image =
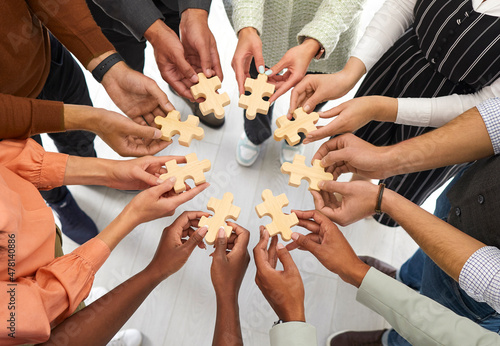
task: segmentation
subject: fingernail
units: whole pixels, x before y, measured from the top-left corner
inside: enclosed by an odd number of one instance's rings
[[[280,250],[278,249],[283,249],[284,247],[284,245],[280,243],[277,244],[277,249]]]
[[[165,182],[165,180],[161,179],[158,178],[156,183],[158,184],[156,185],[159,185]]]
[[[294,232],[295,233],[292,233],[291,237],[295,242],[299,237],[299,235],[298,234]]]
[[[197,75],[195,73],[190,79],[190,81],[194,83],[198,83],[199,81],[199,79]]]
[[[203,237],[205,236],[208,231],[208,230],[207,226],[204,226],[198,229],[198,233]]]
[[[320,181],[318,184],[318,186],[321,190],[323,188],[325,183],[323,182],[325,181]]]
[[[304,111],[307,113],[308,111],[309,113],[310,107],[309,105],[305,105],[304,107]]]
[[[174,183],[176,182],[177,178],[174,176],[173,176],[169,178],[170,181]]]
[[[170,110],[171,110],[175,109],[171,103],[169,102],[165,104],[165,109]]]
[[[205,75],[208,77],[211,77],[212,74],[210,69],[206,69],[205,71]]]
[[[223,239],[221,238],[225,238],[225,232],[223,227],[220,227],[218,233],[218,238]]]
[[[303,140],[303,144],[308,144],[310,141],[308,139],[304,139],[306,140]]]
[[[326,162],[323,158],[320,163],[322,167],[326,167]]]
[[[263,67],[262,65],[258,67],[258,70],[260,74],[264,73],[265,71],[264,65]]]
[[[162,133],[159,129],[155,129],[153,139],[160,139],[162,137]]]
[[[265,70],[265,74],[268,76],[272,74],[274,72],[270,69],[266,71]]]

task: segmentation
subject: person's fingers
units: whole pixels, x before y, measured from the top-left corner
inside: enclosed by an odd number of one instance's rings
[[[201,227],[194,233],[193,234],[183,245],[187,250],[190,253],[202,242],[208,230],[206,227]]]
[[[268,249],[268,256],[269,262],[272,268],[274,269],[276,268],[278,256],[277,255],[276,247],[278,243],[278,236],[276,235],[272,237],[271,242]]]
[[[315,191],[310,191],[313,198],[314,205],[317,210],[320,210],[325,207],[325,203],[323,198],[321,194],[319,192]]]
[[[176,67],[179,73],[185,78],[193,83],[198,83],[199,81],[198,77],[195,71],[191,65],[185,58],[182,50],[179,50],[180,54],[178,54],[172,55],[172,60]]]
[[[235,58],[233,60],[233,68],[237,82],[240,95],[244,94],[245,92],[244,84],[246,79],[246,76],[243,59]]]
[[[214,73],[218,76],[221,81],[222,82],[224,78],[223,71],[221,66],[220,59],[215,39],[212,36],[210,47],[209,46],[212,65],[212,69]]]
[[[250,232],[241,226],[233,222],[232,222],[227,221],[227,225],[233,227],[233,231],[234,233],[230,238],[234,235],[235,237],[233,241],[235,245],[238,249],[242,248],[246,250],[248,246],[250,236]]]
[[[207,188],[209,185],[209,183],[204,183],[202,184],[197,186],[191,189],[171,198],[171,200],[175,202],[177,204],[175,205],[180,205],[190,200]]]
[[[164,111],[169,112],[175,109],[173,105],[170,102],[167,96],[158,86],[155,81],[147,77],[144,78],[148,78],[148,80],[145,84],[146,89],[157,101],[159,105]]]
[[[289,252],[284,246],[284,245],[280,243],[280,244],[277,245],[277,254],[280,261],[283,265],[283,268],[285,272],[298,272],[298,269]]]
[[[351,186],[349,182],[327,181],[320,181],[318,185],[322,189],[320,190],[326,191],[332,193],[337,192],[335,193],[339,193],[342,195],[348,194],[351,191],[350,186]]]
[[[151,187],[150,190],[159,198],[164,194],[173,189],[174,185],[175,185],[176,177],[170,177],[170,178],[166,180],[158,185]],[[159,181],[158,180],[155,176],[155,182]]]
[[[295,76],[292,74],[287,81],[281,85],[269,99],[270,104],[271,103],[284,94],[294,86],[300,81],[300,77],[299,79],[298,76]]]
[[[305,228],[310,231],[314,233],[319,233],[320,229],[320,227],[315,221],[307,219],[303,219],[299,218],[299,222],[298,226]]]
[[[267,246],[269,238],[269,234],[261,225],[260,232],[260,240],[253,250],[255,263],[258,271],[267,268],[272,269],[269,263],[267,253]]]
[[[219,231],[218,229],[217,237],[215,241],[215,250],[213,256],[216,257],[225,258],[226,254],[227,244],[227,240],[225,232],[223,227],[220,227]]]
[[[320,245],[314,242],[309,238],[299,233],[295,232],[293,232],[291,238],[292,236],[292,239],[299,247],[304,249],[310,252],[315,255],[320,249]]]

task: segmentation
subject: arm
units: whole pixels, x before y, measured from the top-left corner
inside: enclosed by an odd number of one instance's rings
[[[284,323],[273,327],[270,332],[271,346],[278,346],[283,345],[292,346],[317,345],[316,334],[315,328],[311,325],[307,324],[305,318],[304,297],[305,293],[301,277],[297,267],[287,249],[281,244],[277,244],[278,240],[277,236],[273,237],[268,249],[269,237],[269,233],[262,225],[260,228],[260,240],[254,249],[254,257],[257,270],[255,281],[262,293],[278,316]],[[276,265],[279,260],[283,265],[283,271],[276,270]]]
[[[68,318],[58,326],[53,329],[49,340],[43,345],[57,345],[61,337],[69,338],[68,343],[72,345],[97,345],[106,344],[116,333],[137,309],[154,288],[160,283],[176,272],[185,264],[195,247],[201,243],[207,231],[204,227],[195,231],[190,227],[197,227],[199,217],[209,215],[201,212],[185,212],[176,219],[173,224],[164,229],[159,245],[152,261],[145,269],[84,309]],[[182,239],[189,236],[188,240]]]
[[[376,147],[350,134],[339,136],[323,144],[312,159],[322,159],[321,165],[334,171],[335,176],[348,172],[353,172],[370,178],[379,179],[399,174],[415,172],[460,163],[469,162],[493,155],[499,148],[499,138],[497,124],[500,118],[494,107],[500,103],[500,99],[492,99],[479,106],[466,112],[440,128],[417,137],[386,147]],[[468,136],[462,136],[465,132]]]
[[[317,211],[294,211],[299,219],[299,225],[312,232],[306,235],[296,233],[292,234],[293,243],[286,245],[290,249],[298,248],[311,252],[326,268],[340,276],[342,280],[359,288],[356,299],[383,316],[398,332],[414,345],[448,345],[465,343],[470,344],[498,344],[499,335],[488,331],[466,318],[457,315],[448,309],[426,297],[422,296],[404,285],[370,267],[361,261],[351,247],[340,230],[324,215]]]
[[[250,259],[247,249],[250,235],[248,231],[235,223],[228,223],[234,230],[228,240],[224,231],[220,228],[215,244],[215,251],[212,255],[211,279],[216,293],[217,303],[217,311],[216,322],[212,344],[217,346],[232,345],[243,345],[239,315],[238,298],[238,293]],[[230,250],[229,254],[225,250]]]
[[[10,313],[14,312],[16,326],[13,330],[16,339],[7,336],[7,332],[0,333],[1,344],[6,345],[24,343],[35,343],[47,340],[50,334],[51,325],[59,323],[74,312],[77,306],[88,294],[92,286],[95,273],[109,256],[110,250],[105,243],[98,239],[92,239],[69,254],[58,258],[37,270],[33,276],[16,278],[13,282],[1,282],[0,303],[6,308],[2,310],[2,330],[8,330]],[[9,310],[7,308],[12,300],[10,296],[14,297],[14,308]]]

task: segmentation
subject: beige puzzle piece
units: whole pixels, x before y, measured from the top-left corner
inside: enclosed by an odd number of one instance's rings
[[[199,83],[191,87],[191,93],[195,99],[202,98],[206,99],[198,105],[203,115],[207,115],[213,112],[217,119],[221,119],[225,116],[224,107],[230,103],[229,95],[226,92],[219,94],[215,91],[221,88],[221,82],[217,75],[208,79],[203,73],[198,73]]]
[[[200,218],[199,227],[208,226],[208,232],[205,237],[206,242],[210,245],[214,244],[217,237],[220,227],[223,227],[227,238],[230,236],[233,228],[225,223],[227,219],[231,219],[235,221],[238,219],[241,209],[239,207],[232,205],[233,199],[232,193],[226,192],[221,200],[211,197],[208,203],[207,208],[215,213],[213,216],[208,218],[204,216]]]
[[[286,115],[279,117],[276,121],[278,128],[274,133],[274,139],[277,141],[281,141],[284,137],[289,145],[297,145],[300,141],[300,137],[298,134],[300,131],[306,134],[317,129],[315,125],[319,119],[319,114],[315,112],[311,112],[310,115],[303,111],[302,107],[295,110],[293,114],[295,121],[288,120]]]
[[[282,194],[278,196],[273,196],[272,191],[267,189],[262,192],[262,198],[264,202],[256,206],[256,211],[259,217],[269,216],[274,220],[265,226],[271,237],[281,232],[281,236],[284,241],[289,241],[291,238],[291,227],[297,225],[299,221],[295,213],[291,213],[290,215],[286,215],[282,212],[282,208],[288,205],[288,200],[285,194]]]
[[[167,170],[167,173],[161,175],[159,179],[166,180],[174,175],[177,179],[174,186],[175,193],[179,193],[185,190],[186,188],[184,181],[188,179],[192,179],[196,185],[200,185],[206,181],[204,173],[211,169],[211,164],[209,160],[205,159],[199,162],[195,153],[190,154],[186,155],[186,159],[187,163],[183,166],[178,166],[177,162],[173,160],[166,162],[165,166]]]
[[[270,103],[269,101],[264,101],[262,97],[270,97],[274,93],[275,87],[273,84],[267,83],[268,77],[264,74],[259,74],[257,78],[258,79],[246,78],[244,86],[246,91],[251,92],[251,95],[246,95],[242,94],[240,97],[238,106],[242,108],[247,109],[246,114],[247,119],[252,120],[255,118],[257,113],[262,114],[267,114],[269,109]]]
[[[168,112],[167,117],[157,116],[154,121],[157,125],[161,126],[162,135],[161,139],[167,141],[171,141],[174,135],[179,134],[178,142],[182,145],[188,147],[190,144],[193,138],[200,140],[204,138],[204,129],[198,126],[199,124],[199,118],[190,114],[185,122],[180,121],[180,113],[175,110]]]
[[[288,183],[290,186],[299,187],[303,178],[309,182],[309,190],[313,190],[320,191],[318,185],[319,181],[326,180],[333,180],[333,176],[331,173],[325,172],[324,168],[320,166],[320,160],[314,160],[312,168],[305,165],[305,156],[300,155],[296,154],[293,160],[293,163],[285,162],[281,167],[281,172],[290,175],[289,181]]]

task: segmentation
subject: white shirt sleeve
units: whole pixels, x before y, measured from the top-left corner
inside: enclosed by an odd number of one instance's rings
[[[364,64],[368,72],[382,56],[404,33],[411,25],[414,20],[413,10],[417,0],[386,0],[378,12],[374,16],[372,20],[366,29],[364,34],[355,49],[353,50],[351,55],[361,60]]]
[[[483,88],[478,92],[471,94],[458,95],[456,94],[433,98],[398,98],[398,108],[397,117],[395,122],[399,124],[411,125],[425,127],[439,127],[449,122],[467,110],[476,106],[488,99],[500,96],[500,79],[497,79],[489,86]]]

